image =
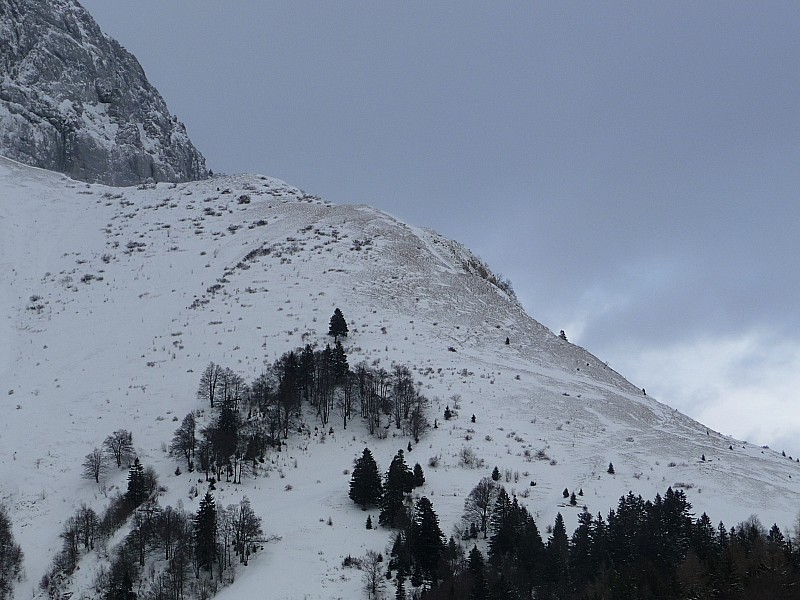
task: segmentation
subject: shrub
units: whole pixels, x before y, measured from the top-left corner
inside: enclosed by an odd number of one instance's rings
[[[459,455],[460,461],[463,465],[470,468],[474,468],[476,463],[476,457],[473,449],[468,446],[464,446],[460,451]]]

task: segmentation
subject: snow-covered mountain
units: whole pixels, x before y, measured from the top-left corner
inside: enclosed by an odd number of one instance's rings
[[[351,366],[362,360],[389,370],[393,364],[409,365],[439,424],[406,457],[426,468],[426,485],[415,492],[430,497],[448,536],[459,522],[466,494],[496,466],[511,479],[503,484],[529,508],[543,530],[561,511],[571,532],[580,506],[605,513],[629,490],[649,498],[671,486],[685,490],[696,511],[731,526],[753,514],[788,531],[797,514],[800,465],[774,452],[720,435],[648,396],[587,351],[558,337],[531,318],[484,264],[464,246],[367,206],[336,206],[269,177],[245,175],[123,189],[77,182],[55,173],[0,159],[0,394],[0,501],[7,506],[25,556],[26,580],[17,587],[17,598],[30,597],[60,545],[60,525],[82,502],[101,510],[116,487],[125,485],[126,470],[112,470],[104,487],[81,477],[82,459],[112,431],[126,427],[143,462],[155,467],[166,490],[160,503],[197,511],[192,485],[205,489],[196,475],[174,475],[178,463],[164,452],[181,418],[192,409],[209,410],[195,397],[201,370],[212,360],[251,380],[285,351],[310,343],[325,346],[330,315],[339,306],[351,327],[345,345]],[[292,433],[285,451],[270,455],[261,476],[217,487],[217,499],[224,506],[248,495],[272,539],[220,596],[224,598],[261,597],[266,584],[274,598],[356,598],[362,591],[361,573],[341,567],[344,556],[387,550],[388,529],[365,530],[365,514],[347,498],[350,468],[367,445],[385,472],[394,453],[410,441],[390,427],[387,439],[373,438],[357,417],[346,429],[333,417],[333,435],[320,435],[313,413],[305,417],[305,433]],[[69,589],[86,593],[99,559],[87,556]],[[577,508],[564,504],[563,488],[585,492]],[[443,412],[460,395],[458,415],[445,422]],[[462,464],[463,449],[472,450],[479,466]],[[432,456],[440,456],[436,469],[427,465]],[[611,461],[617,473],[605,472]]]
[[[184,125],[171,116],[159,92],[150,85],[139,62],[114,40],[103,34],[89,13],[75,0],[3,0],[0,4],[0,154],[28,164],[65,173],[76,179],[116,185],[134,185],[151,179],[155,181],[183,181],[200,179],[207,176],[205,161],[189,140]]]

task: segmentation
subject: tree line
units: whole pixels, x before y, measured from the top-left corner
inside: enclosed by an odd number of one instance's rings
[[[651,501],[629,492],[605,518],[599,513],[595,517],[584,508],[575,531],[569,537],[559,512],[544,541],[531,515],[497,483],[485,477],[465,500],[464,518],[465,530],[477,530],[487,541],[485,557],[475,542],[466,560],[446,570],[439,583],[424,595],[428,599],[512,600],[516,598],[585,599],[636,598],[683,599],[687,598],[770,599],[796,598],[800,579],[800,549],[774,525],[767,531],[755,516],[729,529],[721,521],[716,527],[706,513],[694,519],[691,505],[682,491],[669,489]]]

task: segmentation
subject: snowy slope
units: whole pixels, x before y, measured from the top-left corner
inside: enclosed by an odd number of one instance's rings
[[[458,522],[467,492],[495,466],[521,475],[504,485],[520,494],[543,530],[560,510],[573,529],[578,509],[563,505],[562,489],[583,489],[589,511],[606,513],[628,489],[649,498],[671,485],[684,488],[696,511],[732,525],[754,513],[786,530],[796,517],[800,466],[777,453],[724,437],[651,398],[591,354],[553,335],[491,281],[492,275],[465,247],[366,206],[334,206],[272,178],[246,175],[140,189],[88,185],[0,158],[0,400],[0,500],[8,507],[26,559],[27,579],[17,587],[17,598],[30,597],[57,549],[61,523],[83,502],[101,510],[114,486],[124,486],[126,472],[112,472],[104,489],[80,477],[82,458],[116,428],[128,428],[143,464],[155,466],[168,490],[160,502],[196,511],[198,502],[188,491],[198,478],[174,474],[176,463],[163,450],[186,412],[203,407],[195,397],[200,371],[211,361],[233,368],[249,381],[283,352],[308,343],[326,344],[329,316],[339,306],[351,325],[347,345],[351,366],[362,360],[390,369],[393,362],[409,365],[432,403],[431,416],[441,423],[406,458],[425,467],[427,483],[418,493],[430,497],[448,536]],[[288,451],[273,455],[262,477],[218,489],[216,498],[225,506],[247,494],[273,540],[220,596],[226,598],[263,597],[266,584],[273,598],[356,598],[361,594],[361,573],[340,567],[343,557],[386,548],[389,532],[364,530],[366,515],[346,498],[353,459],[368,445],[384,471],[406,438],[373,439],[356,419],[345,432],[333,417],[334,435],[316,436],[310,415],[307,432],[290,437]],[[459,464],[462,447],[471,447],[485,466],[471,469]],[[462,396],[459,417],[445,423],[441,415],[454,394]],[[90,560],[72,585],[80,593],[90,580]],[[437,470],[426,467],[433,455],[442,456]],[[610,461],[617,468],[614,477],[605,472]],[[549,459],[534,458],[541,449]]]

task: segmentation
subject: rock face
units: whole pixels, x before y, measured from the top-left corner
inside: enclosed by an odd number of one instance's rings
[[[171,115],[158,91],[150,85],[138,61],[114,40],[102,33],[94,20],[76,0],[0,0],[0,154],[27,164],[64,173],[75,179],[119,186],[134,185],[148,180],[178,182],[207,178],[205,160],[190,142],[184,125]]]

